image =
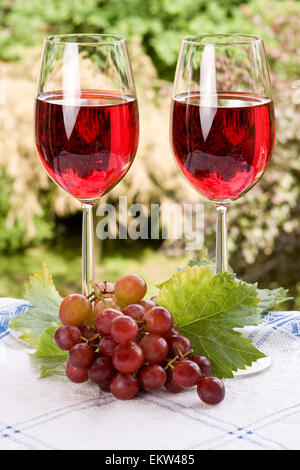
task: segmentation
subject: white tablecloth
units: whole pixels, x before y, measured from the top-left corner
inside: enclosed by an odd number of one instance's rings
[[[273,364],[269,369],[257,375],[225,381],[226,397],[222,403],[214,407],[206,405],[199,400],[195,389],[178,394],[171,394],[164,391],[152,394],[142,393],[131,401],[118,401],[112,395],[100,392],[97,386],[86,383],[79,385],[73,384],[62,377],[39,379],[37,372],[30,365],[28,354],[31,350],[8,330],[8,318],[21,313],[27,308],[26,301],[0,298],[0,449],[149,449],[153,450],[170,449],[175,450],[218,449],[300,449],[300,312],[279,312],[266,314],[266,324],[245,330],[257,347],[272,357]]]

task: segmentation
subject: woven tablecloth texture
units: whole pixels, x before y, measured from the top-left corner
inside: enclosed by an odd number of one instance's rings
[[[31,367],[28,355],[33,350],[15,336],[8,328],[9,319],[22,313],[30,306],[23,300],[1,298],[0,303],[0,449],[100,449],[115,450],[146,449],[155,450],[170,449],[174,450],[215,449],[267,449],[300,449],[300,312],[272,312],[265,315],[266,323],[258,327],[245,328],[242,333],[250,337],[258,348],[271,356],[273,362],[271,367],[260,374],[226,381],[226,397],[222,403],[214,407],[206,405],[199,400],[195,388],[179,394],[173,394],[163,391],[156,393],[140,393],[137,398],[129,401],[118,401],[110,394],[100,392],[98,387],[89,383],[78,385],[72,383],[63,377],[54,377],[39,379],[37,371]]]

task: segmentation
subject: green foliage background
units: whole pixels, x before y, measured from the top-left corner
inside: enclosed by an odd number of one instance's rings
[[[47,34],[81,32],[110,32],[126,35],[129,41],[140,101],[146,108],[142,117],[145,127],[143,138],[145,145],[140,150],[132,170],[120,187],[120,194],[127,186],[130,201],[146,202],[163,201],[168,197],[181,201],[186,197],[187,187],[170,159],[167,188],[164,176],[152,175],[149,166],[150,155],[160,161],[168,146],[166,131],[153,139],[152,120],[159,122],[162,130],[168,117],[170,93],[181,38],[188,34],[213,32],[256,33],[264,36],[273,82],[276,111],[277,143],[270,167],[259,184],[239,203],[232,206],[229,211],[231,265],[246,280],[259,282],[265,287],[286,286],[296,293],[300,283],[300,134],[299,117],[300,62],[299,58],[300,42],[299,28],[300,6],[299,1],[259,0],[242,1],[238,0],[209,1],[203,0],[60,0],[0,0],[0,73],[15,82],[15,103],[12,98],[10,129],[17,144],[12,148],[0,137],[3,147],[0,151],[0,251],[3,255],[3,272],[7,274],[7,254],[12,258],[10,275],[18,269],[17,252],[25,252],[26,256],[39,257],[27,251],[43,242],[48,250],[55,242],[55,250],[64,256],[64,250],[57,246],[70,235],[69,228],[79,207],[52,184],[35,162],[33,137],[28,131],[32,125],[33,92],[43,37]],[[206,210],[206,244],[213,253],[215,213],[208,203]],[[25,205],[26,218],[18,209],[21,200]],[[139,259],[131,245],[128,249],[133,260]],[[17,112],[29,118],[24,123]],[[111,197],[116,200],[118,193],[114,191]],[[147,246],[147,257],[153,246]],[[70,258],[64,257],[66,266]],[[9,282],[2,285],[7,290]],[[144,174],[150,175],[145,182]]]
[[[160,77],[172,80],[178,53],[178,48],[182,37],[189,34],[222,32],[226,33],[239,32],[263,34],[266,43],[279,44],[272,32],[272,24],[274,20],[280,23],[280,14],[284,12],[292,14],[299,13],[297,2],[254,0],[225,0],[221,1],[191,0],[50,0],[43,2],[36,0],[0,0],[1,15],[0,20],[1,31],[0,36],[0,57],[5,60],[19,59],[23,46],[32,46],[40,42],[45,35],[87,32],[102,33],[109,31],[113,33],[123,34],[129,38],[136,36],[140,37],[144,52],[151,57]],[[299,68],[293,60],[294,65],[290,64],[292,68]],[[282,65],[281,61],[275,65],[279,69]],[[257,16],[254,19],[252,13]]]

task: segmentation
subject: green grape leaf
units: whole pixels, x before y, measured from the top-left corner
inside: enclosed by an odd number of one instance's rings
[[[31,303],[34,307],[17,317],[16,317],[10,322],[9,327],[15,331],[21,333],[20,338],[34,347],[38,346],[40,337],[45,329],[50,326],[58,324],[58,317],[59,307],[62,300],[54,285],[52,278],[47,269],[45,264],[43,264],[41,271],[37,272],[31,276],[25,286],[24,298]]]
[[[235,329],[247,326],[260,324],[262,320],[256,284],[250,285],[237,279],[235,275],[230,273],[219,273],[215,275],[209,265],[187,267],[186,270],[175,273],[173,277],[161,286],[157,302],[172,312],[175,325],[179,328],[180,332],[191,339],[195,354],[204,354],[209,358],[212,364],[212,373],[221,378],[233,378],[233,370],[244,369],[260,358],[266,356],[255,348],[250,339],[243,337],[241,333]]]
[[[258,306],[260,309],[261,313],[265,313],[267,311],[284,302],[294,298],[288,296],[288,290],[281,287],[271,290],[267,289],[257,289],[257,293],[259,300]],[[204,255],[200,260],[191,260],[187,263],[189,267],[200,266],[210,266],[213,272],[216,272],[216,267],[215,258],[209,259],[205,252]],[[235,274],[230,266],[228,266],[228,272],[234,274]],[[238,283],[240,281],[236,278]],[[163,282],[159,287],[163,285]],[[250,286],[254,284],[248,284]]]
[[[278,287],[280,288],[270,290],[268,289],[257,289],[257,293],[259,298],[259,305],[258,305],[261,311],[261,313],[263,313],[272,309],[277,305],[294,298],[288,296],[288,290],[281,287]]]
[[[214,258],[209,259],[206,255],[199,260],[190,260],[188,261],[188,265],[189,267],[200,266],[210,266],[213,272],[215,273],[216,271],[216,259]],[[229,265],[226,271],[232,274],[235,272],[233,270]]]
[[[57,347],[54,341],[54,334],[58,326],[52,326],[47,328],[46,328],[40,337],[39,343],[36,351],[32,354],[30,354],[31,358],[31,363],[40,370],[40,378],[44,378],[53,375],[64,375],[64,371],[66,362],[68,357],[68,352],[64,351]]]

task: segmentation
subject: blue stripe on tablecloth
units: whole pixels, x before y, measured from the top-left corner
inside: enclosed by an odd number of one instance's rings
[[[58,415],[54,415],[43,421],[41,421],[35,424],[31,424],[27,426],[24,426],[23,429],[32,429],[32,428],[48,422],[52,422],[53,421],[69,414],[76,411],[81,411],[93,408],[101,408],[112,403],[116,401],[116,399],[114,398],[109,398],[111,399],[105,402],[106,403],[96,404],[91,404],[87,406],[83,406],[74,410],[63,412]]]
[[[299,330],[300,321],[299,318],[299,312],[294,312],[290,314],[285,314],[268,313],[263,316],[266,321],[266,323],[255,328],[248,336],[253,342],[255,346],[259,348],[262,347],[275,332],[278,332],[290,338],[296,337],[300,337]],[[256,337],[262,334],[262,328],[267,329],[267,331],[259,338]],[[287,330],[287,328],[282,328],[287,325],[290,325],[290,330]]]
[[[73,412],[80,411],[96,407],[100,407],[111,404],[117,400],[111,398],[99,404],[99,399],[91,399],[79,402],[64,408],[60,408],[49,413],[45,413],[36,417],[18,423],[14,426],[21,434],[26,430],[31,429],[42,424],[58,419]],[[198,422],[209,427],[223,431],[221,436],[217,436],[211,440],[212,443],[218,441],[221,437],[224,438],[224,433],[233,434],[233,432],[228,430],[230,425],[230,429],[235,428],[234,424],[230,423],[225,426],[215,423],[211,423],[206,419],[202,419],[199,417],[191,416],[186,412],[177,410],[173,407],[179,405],[176,403],[172,403],[173,406],[167,405],[160,402],[153,398],[151,399],[141,395],[140,399],[146,402],[168,410],[182,416],[187,419]],[[255,440],[255,444],[260,447],[264,446]],[[211,421],[222,421],[217,419]],[[34,436],[30,438],[34,441]],[[47,418],[41,420],[40,418]],[[2,433],[5,430],[1,430]]]
[[[255,421],[255,422],[251,423],[244,427],[246,430],[247,434],[255,435],[267,442],[272,443],[279,447],[276,447],[285,450],[289,449],[288,447],[280,443],[265,437],[255,431],[258,430],[263,429],[274,424],[279,421],[283,421],[286,418],[294,415],[300,413],[300,403],[286,408],[270,414]],[[277,418],[270,421],[270,418],[280,415],[283,415]],[[198,445],[199,447],[206,444],[203,442]],[[262,423],[258,426],[254,425],[258,423]],[[236,440],[236,437],[230,440],[231,441]],[[223,437],[219,435],[216,439]],[[211,443],[215,442],[211,438]],[[198,447],[194,444],[193,448]],[[249,437],[245,439],[249,441]],[[226,443],[229,442],[227,439]],[[219,447],[219,442],[217,446]],[[226,442],[222,442],[222,444]]]
[[[292,332],[295,336],[300,337],[300,321],[296,322],[298,323],[294,323],[290,326],[292,326]]]
[[[91,401],[96,402],[96,399],[92,399],[80,402],[74,405],[68,406],[70,407],[60,408],[58,411],[67,410],[59,414],[52,414],[56,412],[55,411],[48,413],[32,419],[33,422],[36,419],[50,414],[50,416],[45,420],[30,424],[26,426],[20,426],[20,424],[27,422],[31,420],[26,420],[21,423],[17,423],[15,426],[2,424],[2,429],[0,429],[0,438],[5,439],[9,439],[28,448],[32,450],[40,449],[40,447],[34,447],[32,443],[28,443],[27,440],[28,439],[34,443],[41,444],[45,447],[51,450],[57,450],[56,448],[34,436],[31,435],[23,430],[31,429],[44,423],[53,421],[62,417],[74,411],[80,411],[96,407],[101,407],[107,405],[117,400],[115,398],[111,398],[104,402],[91,404],[77,408],[73,410],[67,408],[74,408],[80,404],[87,403]],[[13,430],[14,435],[10,435],[11,430]],[[18,438],[14,437],[18,433]]]
[[[280,419],[284,419],[285,417],[290,416],[294,414],[298,414],[300,411],[300,403],[298,403],[294,405],[283,409],[276,412],[272,413],[266,417],[260,418],[251,424],[252,427],[258,423],[259,423],[276,416],[284,412],[284,416],[281,418],[276,419],[269,424],[272,424],[275,422],[280,421]],[[268,424],[263,424],[262,426],[258,426],[257,429],[260,429],[267,426]],[[291,410],[295,410],[291,413],[290,412]]]
[[[58,408],[53,410],[25,420],[15,423],[14,427],[22,428],[23,424],[28,424],[33,421],[36,421],[42,418],[49,417],[49,420],[52,420],[53,413],[57,418],[59,417],[59,413],[65,411],[76,411],[78,406],[92,402],[97,402],[101,400],[97,397],[98,398],[93,398],[86,400],[82,400],[74,404]],[[0,426],[0,433],[3,432],[3,428],[2,430]],[[104,404],[107,402],[107,398],[104,403]],[[113,399],[114,402],[117,399]],[[76,410],[73,409],[76,408]]]
[[[6,336],[10,335],[9,334],[9,331],[7,330],[6,330],[1,333],[0,331],[0,340]]]
[[[232,423],[226,420],[218,418],[219,417],[212,416],[208,414],[204,411],[198,409],[190,408],[190,407],[179,402],[176,402],[176,405],[182,408],[190,411],[196,414],[200,414],[205,417],[215,421],[218,423],[227,425],[234,426]],[[171,404],[175,404],[174,401],[169,398],[165,397],[166,396],[159,395],[159,400],[171,403]],[[151,395],[156,396],[158,395],[151,393]],[[236,424],[236,429],[238,429],[238,427]]]
[[[224,434],[221,434],[212,438],[194,444],[186,449],[187,450],[198,449],[203,448],[209,450],[215,450],[219,449],[223,445],[232,442],[236,441],[237,439],[242,440],[242,439],[255,445],[261,448],[265,449],[276,450],[274,449],[288,450],[288,448],[282,444],[271,439],[267,438],[256,432],[248,430],[248,425],[244,428],[238,428],[238,432],[230,431],[227,432],[228,436],[225,437]],[[213,447],[207,447],[208,445]]]
[[[290,332],[285,330],[285,329],[280,328],[280,329],[273,327],[268,332],[263,335],[260,339],[256,341],[254,337],[253,340],[253,342],[256,347],[259,348],[265,344],[272,335],[274,335],[274,333],[279,333],[282,335],[286,336],[290,339],[293,338],[294,335]]]
[[[266,416],[244,427],[239,427],[227,421],[223,423],[219,418],[209,416],[205,419],[195,416],[190,416],[183,408],[188,408],[191,413],[198,414],[202,414],[200,410],[195,410],[184,406],[184,405],[172,402],[172,400],[165,399],[158,401],[152,393],[150,399],[142,395],[139,399],[150,404],[163,408],[180,415],[189,420],[195,421],[207,426],[222,431],[219,435],[195,444],[187,449],[194,449],[209,445],[208,449],[215,449],[238,439],[243,439],[260,448],[275,449],[287,449],[287,447],[273,440],[267,438],[255,432],[255,429],[262,429],[291,415],[300,412],[300,403]],[[14,426],[6,426],[0,430],[3,438],[10,438],[16,442],[30,448],[35,448],[32,443],[41,444],[46,447],[50,448],[51,446],[35,437],[24,433],[24,430],[31,429],[44,423],[58,419],[70,413],[96,407],[101,407],[112,403],[117,400],[109,398],[101,402],[100,398],[95,399],[84,400],[72,405],[54,410],[15,424]],[[14,429],[14,436],[9,434],[8,429]],[[182,410],[176,410],[173,406],[179,406]],[[171,403],[165,405],[162,401]],[[14,437],[18,432],[18,438]],[[7,436],[3,437],[3,434],[8,434]],[[276,418],[270,421],[272,417]],[[27,438],[31,441],[29,444]],[[215,423],[209,422],[214,420]],[[258,422],[261,425],[257,426]]]
[[[281,443],[272,439],[266,438],[262,435],[259,433],[255,432],[255,435],[259,437],[261,439],[271,443],[275,445],[279,449],[285,450],[289,450],[290,449]]]
[[[28,444],[27,440],[31,441],[35,444],[40,444],[47,449],[52,450],[57,450],[57,449],[45,442],[40,439],[23,432],[15,427],[10,425],[5,425],[2,421],[1,426],[5,426],[0,433],[0,438],[4,439],[8,439],[31,450],[37,450],[41,447],[35,447],[30,441]]]
[[[299,409],[296,413],[300,412],[300,407],[300,403],[279,411],[270,414],[246,426],[240,427],[228,421],[209,415],[202,411],[198,409],[194,409],[187,406],[181,403],[176,403],[179,407],[190,411],[191,413],[200,414],[211,420],[216,422],[222,424],[229,426],[227,430],[223,427],[219,428],[226,432],[230,435],[235,435],[234,439],[238,438],[241,439],[245,439],[250,442],[253,442],[253,439],[249,438],[254,434],[261,439],[262,439],[283,449],[287,449],[287,447],[282,444],[271,439],[265,437],[255,431],[256,430],[264,428],[273,423],[286,418],[295,413],[296,412],[290,413],[291,410],[299,408]],[[216,440],[224,437],[224,434],[220,434],[220,435],[198,444],[202,446],[205,443],[212,443]],[[170,403],[174,405],[176,404],[170,399],[166,398],[159,395],[159,402],[155,402],[158,406],[161,401]],[[265,422],[271,418],[280,414],[284,414],[279,419],[274,420],[270,423]],[[254,427],[258,422],[262,422],[262,425]],[[203,421],[203,424],[210,425],[209,423]],[[151,396],[156,397],[152,393]],[[243,436],[240,431],[243,431]],[[260,444],[257,441],[256,444]]]
[[[26,301],[19,301],[12,299],[8,299],[9,303],[6,305],[0,305],[0,340],[9,335],[9,331],[8,329],[10,320],[20,315],[29,309],[35,307]]]
[[[172,407],[169,405],[162,403],[161,404],[161,400],[158,401],[152,398],[146,398],[145,396],[141,396],[140,399],[148,403],[155,404],[157,407],[166,409],[170,411],[175,413],[175,414],[183,416],[188,419],[194,421],[204,424],[215,429],[218,429],[223,431],[226,432],[225,428],[218,424],[210,423],[206,421],[205,420],[195,416],[195,417],[191,416],[185,412],[183,411],[177,410]]]
[[[30,450],[41,450],[38,448],[33,446],[23,442],[24,441],[15,438],[11,436],[1,436],[0,434],[0,438],[2,439],[7,438],[12,441]]]
[[[18,305],[17,304],[13,304],[9,306],[0,306],[0,333],[4,331],[8,328],[8,324],[11,319],[16,317],[23,313],[30,308],[34,308],[33,306],[28,303],[29,302],[23,301],[25,302]]]
[[[176,410],[170,406],[161,403],[161,396],[159,401],[155,400],[144,397],[141,398],[145,401],[154,404],[159,407],[181,415],[190,420],[198,422],[212,428],[221,430],[223,433],[210,439],[205,441],[206,445],[208,443],[215,445],[211,449],[215,449],[216,444],[220,438],[224,439],[224,432],[228,435],[224,442],[225,443],[238,439],[243,439],[256,445],[261,448],[266,448],[266,444],[261,443],[261,442],[256,440],[255,436],[251,437],[247,434],[254,434],[250,431],[245,430],[246,435],[242,435],[240,431],[245,428],[237,427],[232,423],[227,423],[230,425],[230,429],[226,429],[226,428],[218,424],[214,424],[202,419],[195,417],[191,416],[184,412]],[[233,428],[238,431],[239,431],[232,439],[228,439],[229,436],[234,436],[235,432],[231,430]],[[199,443],[191,448],[197,448],[203,445],[205,443]],[[269,450],[275,448],[273,447],[267,446]],[[264,440],[269,441],[265,437]],[[190,447],[184,450],[191,449]],[[188,410],[195,411],[190,409]]]

